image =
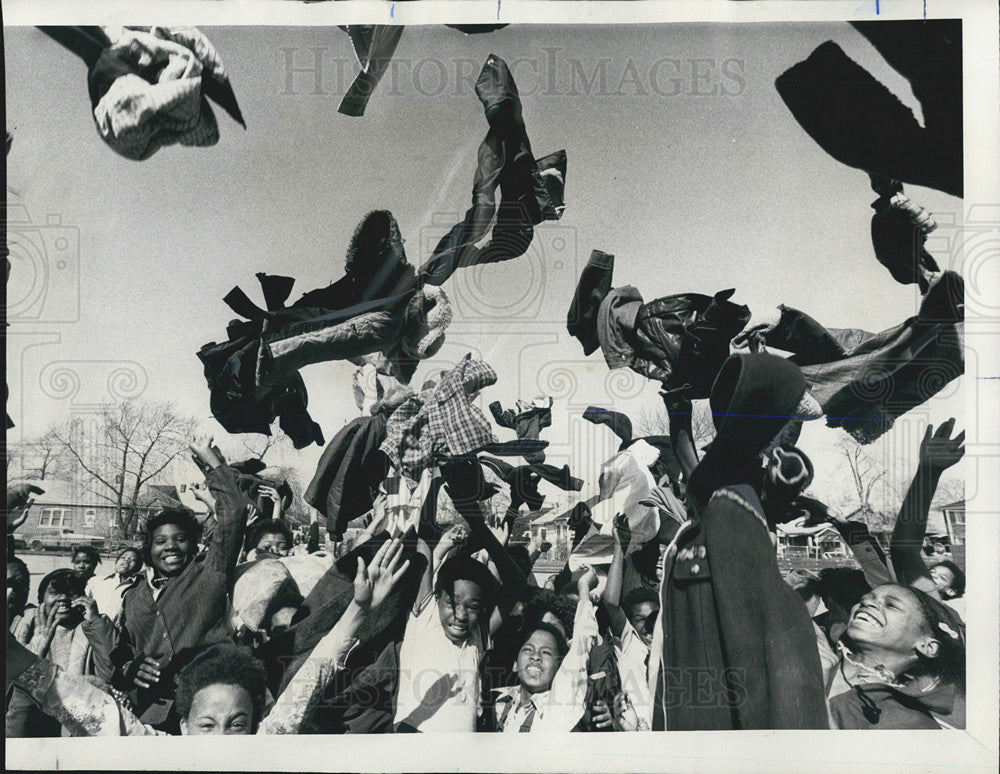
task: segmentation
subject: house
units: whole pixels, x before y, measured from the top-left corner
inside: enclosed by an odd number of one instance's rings
[[[547,551],[541,554],[538,560],[540,564],[564,565],[568,559],[570,551],[570,533],[568,523],[568,514],[562,509],[549,509],[534,518],[528,525],[529,535],[528,551],[532,552],[540,547],[542,543],[549,542],[552,547]]]
[[[965,545],[965,501],[962,499],[940,507],[939,509],[943,514],[947,533],[949,540],[950,546]]]
[[[807,527],[802,526],[801,519],[788,524],[777,524],[777,552],[779,557],[792,556],[820,559],[838,559],[850,556],[849,548],[844,544],[837,529],[828,523]]]
[[[17,537],[28,545],[43,536],[49,536],[69,530],[80,535],[102,537],[108,540],[121,539],[120,516],[117,507],[72,482],[54,479],[30,482],[45,490],[42,494],[36,495],[26,521],[17,531]],[[154,510],[147,508],[141,508],[143,512]]]

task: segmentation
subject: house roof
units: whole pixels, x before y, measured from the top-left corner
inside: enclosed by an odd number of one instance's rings
[[[778,533],[788,536],[810,536],[815,537],[824,536],[828,533],[832,533],[839,536],[839,534],[833,526],[827,523],[810,527],[806,527],[801,524],[801,518],[795,521],[787,524],[778,524],[776,528]]]
[[[47,478],[43,480],[21,480],[9,483],[30,483],[44,490],[42,494],[34,495],[35,507],[60,505],[71,506],[114,508],[115,504],[98,496],[77,483],[70,481]],[[175,507],[183,506],[198,514],[207,514],[207,507],[190,493],[190,489],[183,493],[177,492],[177,487],[166,485],[151,485],[147,488],[154,496],[151,500]],[[140,507],[149,507],[148,500]]]
[[[35,506],[58,505],[80,505],[90,507],[115,507],[112,503],[99,497],[76,483],[64,480],[47,478],[43,480],[24,480],[10,483],[30,483],[44,490],[43,493],[34,496]]]
[[[937,510],[950,510],[965,509],[965,502],[964,498],[945,505],[939,506]]]

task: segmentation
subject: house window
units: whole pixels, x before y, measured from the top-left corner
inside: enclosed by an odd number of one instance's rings
[[[56,508],[43,508],[40,513],[39,526],[44,527],[67,527],[71,525],[71,517],[68,509]]]
[[[84,515],[84,528],[93,528],[96,523],[96,509],[90,508],[85,510]]]

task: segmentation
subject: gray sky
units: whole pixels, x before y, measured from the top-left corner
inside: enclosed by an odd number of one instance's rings
[[[338,59],[347,85],[354,66],[347,36],[336,28],[204,28],[225,61],[248,125],[246,132],[217,109],[222,141],[212,149],[167,148],[141,164],[120,158],[101,142],[91,121],[84,64],[34,28],[6,29],[7,121],[15,141],[8,159],[8,204],[23,207],[33,225],[20,227],[55,257],[57,226],[45,224],[52,213],[79,236],[79,286],[52,266],[46,287],[19,251],[12,252],[7,360],[13,442],[108,396],[109,375],[122,368],[140,370],[136,391],[202,418],[220,439],[226,435],[210,418],[207,388],[195,353],[204,342],[222,340],[232,314],[220,299],[236,283],[259,301],[256,271],[295,276],[293,297],[340,277],[347,241],[359,219],[371,208],[390,208],[401,224],[410,261],[419,265],[438,237],[467,208],[478,145],[487,127],[471,82],[490,52],[514,65],[535,156],[566,148],[569,158],[564,218],[540,227],[528,257],[458,274],[445,286],[457,314],[444,349],[417,372],[415,383],[471,351],[494,364],[501,380],[482,395],[482,405],[546,392],[556,397],[549,457],[596,481],[597,466],[616,448],[608,432],[579,419],[586,405],[613,405],[636,416],[659,405],[656,386],[627,371],[610,375],[599,352],[587,358],[565,329],[565,314],[580,269],[593,248],[616,254],[615,284],[635,284],[647,300],[672,293],[737,288],[735,299],[759,313],[782,302],[802,309],[830,327],[888,328],[916,312],[917,286],[898,286],[874,258],[869,233],[871,193],[866,175],[829,159],[794,121],[773,88],[774,77],[830,38],[916,110],[908,84],[847,23],[590,27],[517,26],[473,37],[439,26],[406,28],[396,55],[397,69],[382,82],[362,119],[339,115]],[[873,448],[897,475],[909,475],[923,424],[961,415],[961,388],[955,382]],[[329,440],[355,413],[347,364],[320,364],[304,369],[312,413]],[[838,434],[814,425],[802,437],[822,479],[836,463],[828,448]],[[932,210],[941,222],[960,219],[961,201],[936,191],[908,186],[909,196]],[[323,49],[323,95],[312,73],[288,74],[287,56],[301,69],[314,62],[313,48]],[[282,455],[309,477],[321,450],[316,446]],[[952,264],[944,225],[930,246],[941,265]],[[75,373],[80,389],[67,388],[66,371]]]

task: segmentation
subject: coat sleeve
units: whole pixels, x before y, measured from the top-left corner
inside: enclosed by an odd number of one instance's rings
[[[100,615],[93,621],[84,621],[81,626],[92,650],[95,674],[106,683],[111,683],[114,672],[114,668],[111,658],[111,653],[117,644],[118,634],[107,615]]]
[[[249,499],[237,488],[236,471],[227,465],[223,465],[209,472],[206,481],[216,504],[217,525],[214,531],[212,542],[207,553],[205,564],[212,569],[226,575],[228,588],[234,581],[235,570],[244,537]]]

